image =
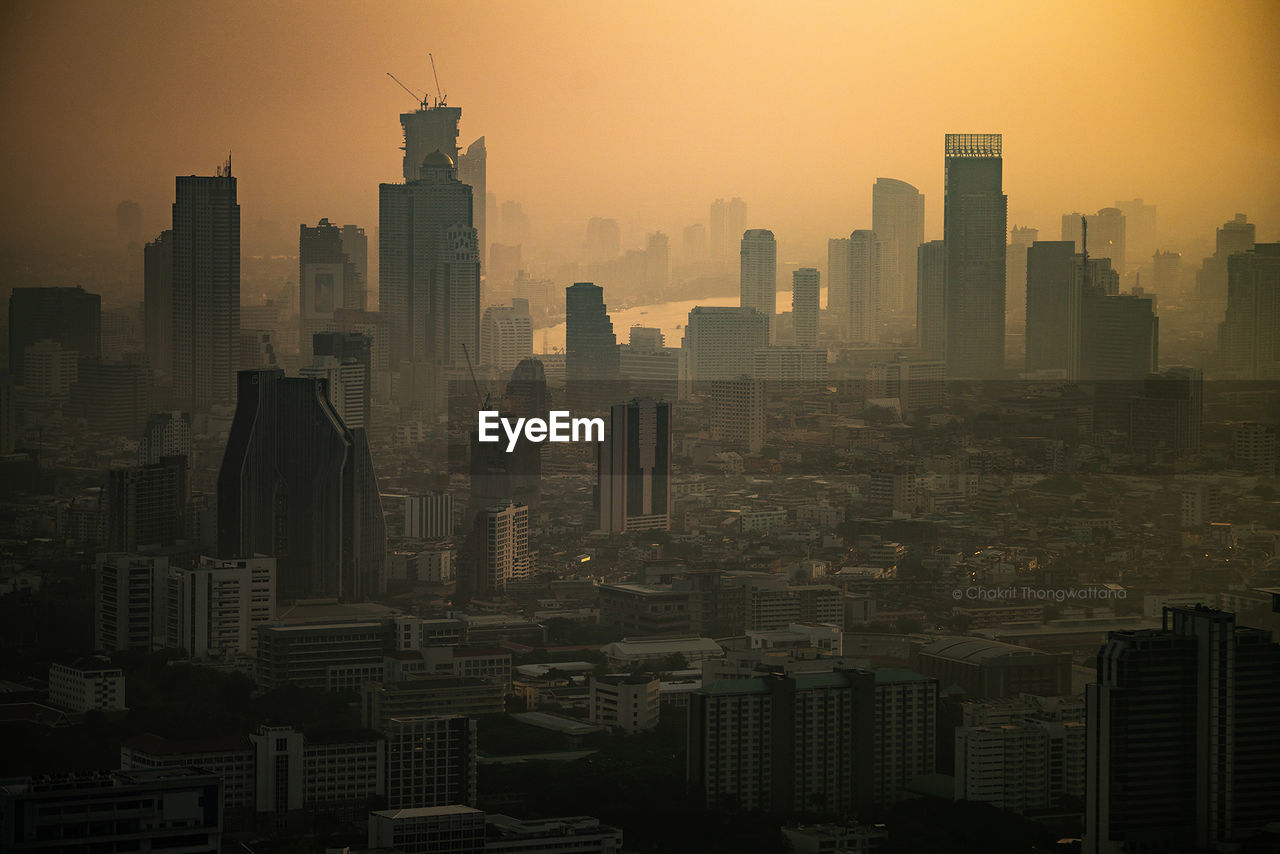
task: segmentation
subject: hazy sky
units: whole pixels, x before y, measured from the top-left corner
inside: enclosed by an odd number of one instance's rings
[[[114,228],[114,204],[127,197],[141,202],[148,235],[166,226],[176,174],[209,174],[232,150],[247,243],[258,219],[278,220],[288,235],[320,218],[376,226],[377,183],[400,178],[400,113],[414,104],[384,73],[391,71],[420,91],[432,87],[428,51],[434,52],[448,102],[463,109],[461,142],[487,136],[490,189],[503,199],[521,199],[541,230],[568,225],[579,240],[588,215],[615,216],[624,225],[623,247],[640,245],[642,227],[676,228],[705,219],[711,198],[738,195],[748,201],[748,227],[772,227],[783,244],[811,245],[870,224],[870,187],[877,175],[907,179],[928,195],[926,237],[940,237],[943,133],[1003,132],[1010,223],[1039,226],[1044,238],[1057,239],[1060,215],[1141,195],[1158,206],[1164,233],[1209,231],[1239,209],[1260,223],[1259,240],[1280,239],[1280,3],[1274,2],[912,2],[418,2],[10,2],[0,29],[4,133],[0,183],[6,239],[42,243],[56,226]]]

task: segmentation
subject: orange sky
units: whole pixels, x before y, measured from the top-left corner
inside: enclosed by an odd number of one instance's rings
[[[1031,224],[1057,240],[1060,215],[1140,195],[1157,204],[1168,243],[1188,234],[1200,238],[1239,209],[1259,223],[1259,240],[1280,240],[1280,4],[1273,2],[888,2],[507,2],[316,2],[6,3],[0,37],[5,156],[0,171],[5,233],[23,242],[47,240],[55,223],[112,228],[115,202],[129,197],[142,203],[147,234],[165,227],[176,174],[209,174],[231,149],[248,245],[258,219],[276,220],[287,234],[322,217],[375,226],[378,183],[400,177],[398,113],[414,105],[384,72],[425,90],[431,82],[427,51],[434,52],[450,105],[463,107],[463,145],[483,133],[489,142],[489,186],[500,198],[522,200],[540,232],[560,228],[579,241],[588,215],[616,216],[623,225],[623,248],[641,244],[643,228],[663,227],[676,239],[681,225],[704,220],[712,197],[740,195],[749,203],[748,227],[768,227],[804,255],[834,236],[870,225],[870,186],[880,174],[910,181],[928,195],[926,237],[941,236],[942,135],[946,132],[1003,132],[1010,223]]]

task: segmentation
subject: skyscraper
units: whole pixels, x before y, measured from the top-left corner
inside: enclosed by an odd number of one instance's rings
[[[1149,257],[1157,250],[1157,209],[1155,205],[1145,203],[1141,197],[1125,201],[1117,201],[1114,207],[1120,211],[1124,218],[1126,231],[1125,249],[1130,259],[1144,259]]]
[[[945,180],[944,239],[946,247],[946,355],[948,376],[967,379],[996,378],[1003,374],[1004,359],[1007,199],[1002,190],[1002,139],[1000,134],[947,134],[945,138]]]
[[[746,206],[741,198],[735,197],[727,202],[723,199],[715,199],[710,208],[709,232],[710,250],[713,261],[726,267],[734,257],[735,250],[740,248],[738,244],[745,229],[746,215]]]
[[[592,217],[588,220],[584,244],[584,259],[587,264],[597,265],[605,263],[617,257],[620,251],[621,233],[617,220],[612,218]]]
[[[923,239],[925,197],[913,186],[901,180],[889,178],[877,178],[872,191],[872,231],[885,242],[885,253],[894,259],[893,272],[882,284],[883,308],[889,314],[905,313],[911,315],[915,313],[917,266],[917,250]]]
[[[918,250],[917,283],[917,326],[918,346],[924,355],[933,358],[945,358],[947,351],[946,279],[945,275],[947,255],[944,241],[936,240],[922,244]]]
[[[300,225],[299,250],[299,304],[301,361],[305,365],[310,363],[312,354],[312,335],[336,329],[334,312],[341,309],[365,311],[365,291],[360,281],[356,262],[347,253],[348,240],[344,241],[344,229],[331,225],[328,219],[321,219],[315,227]]]
[[[337,597],[358,602],[379,591],[386,548],[379,494],[364,430],[347,427],[328,398],[323,380],[285,377],[281,370],[240,372],[238,401],[218,479],[218,548],[222,559],[267,555],[278,559],[277,591],[281,601],[317,597]]]
[[[1082,216],[1079,212],[1062,216],[1062,240],[1075,242],[1076,251],[1085,252],[1083,226],[1087,221],[1088,233],[1088,253],[1091,258],[1110,260],[1112,267],[1122,279],[1125,271],[1126,239],[1126,219],[1120,208],[1102,208],[1095,214]]]
[[[1026,352],[1025,369],[1027,373],[1050,372],[1065,379],[1076,379],[1079,365],[1080,308],[1081,292],[1080,262],[1073,241],[1036,241],[1025,251],[1026,323]]]
[[[1113,632],[1098,655],[1096,682],[1087,686],[1087,759],[1085,826],[1081,850],[1087,854],[1119,854],[1130,851],[1217,850],[1243,842],[1274,820],[1280,797],[1280,741],[1274,737],[1274,710],[1280,702],[1280,648],[1265,630],[1236,626],[1234,614],[1202,607],[1164,609],[1162,628]]]
[[[1181,254],[1173,251],[1157,251],[1152,255],[1154,290],[1163,301],[1175,301],[1180,305],[1184,304],[1184,295],[1181,288]]]
[[[155,240],[144,247],[144,325],[145,347],[151,369],[158,374],[168,376],[172,370],[173,346],[172,337],[173,315],[173,257],[174,235],[173,230],[164,230]]]
[[[799,268],[793,272],[793,306],[792,311],[796,346],[812,349],[817,346],[820,293],[820,274],[816,268]]]
[[[173,208],[172,366],[175,398],[183,408],[201,412],[215,405],[229,405],[235,402],[240,342],[240,210],[237,201],[237,186],[229,162],[213,176],[179,176],[176,180],[176,198]]]
[[[850,301],[850,242],[848,238],[829,238],[828,243],[828,271],[827,275],[828,287],[827,311],[829,316],[837,320],[841,337],[848,337],[847,323]]]
[[[1205,319],[1216,322],[1221,319],[1228,302],[1229,260],[1232,255],[1250,251],[1256,242],[1256,226],[1248,222],[1245,214],[1239,213],[1217,230],[1214,256],[1204,259],[1196,280],[1201,312]]]
[[[1006,248],[1006,294],[1007,320],[1011,325],[1024,326],[1026,318],[1027,253],[1030,247],[1038,238],[1038,229],[1020,226],[1011,227],[1009,243]]]
[[[479,363],[493,367],[504,376],[508,375],[521,360],[531,358],[533,354],[533,326],[527,299],[513,299],[510,306],[490,306],[486,308],[482,319]]]
[[[405,362],[465,365],[464,346],[474,360],[478,354],[480,287],[480,269],[473,217],[473,188],[457,179],[453,159],[437,149],[422,159],[417,179],[401,184],[380,184],[380,277],[379,300],[381,313],[388,319],[390,335],[390,357],[393,367]]]
[[[486,228],[487,220],[487,156],[485,137],[481,136],[468,146],[467,150],[459,155],[457,159],[459,180],[473,188],[473,199],[476,200],[473,207],[473,220],[477,233],[477,242],[478,254],[482,269],[487,270],[487,261],[488,239]]]
[[[598,475],[596,491],[599,530],[609,533],[650,530],[669,530],[673,505],[671,474],[673,440],[670,403],[641,398],[627,403],[615,404],[611,409],[605,439],[598,447]]]
[[[696,306],[690,311],[681,346],[682,352],[682,382],[699,382],[717,379],[730,379],[742,374],[745,365],[754,365],[755,353],[769,346],[769,324],[767,318],[751,308]]]
[[[776,311],[777,272],[776,243],[773,232],[763,229],[753,229],[745,232],[741,238],[740,261],[740,307],[753,309],[767,318],[771,328]]]
[[[879,342],[881,319],[881,305],[884,244],[875,232],[866,230],[856,230],[849,236],[849,311],[847,319],[848,341],[858,344],[874,344]]]
[[[9,371],[16,379],[23,376],[25,347],[40,341],[54,341],[61,345],[61,350],[74,351],[81,356],[94,357],[101,355],[101,297],[77,287],[23,288],[13,288],[10,294],[8,320]]]
[[[1228,264],[1228,285],[1225,318],[1219,325],[1220,363],[1225,374],[1238,379],[1274,380],[1280,377],[1280,243],[1254,244],[1251,250],[1230,256]]]
[[[403,177],[405,182],[413,182],[420,178],[424,159],[433,152],[440,151],[449,157],[452,163],[457,163],[459,155],[458,139],[461,108],[446,106],[442,103],[430,107],[423,106],[411,113],[401,113],[400,118],[404,137]]]
[[[603,288],[589,282],[578,282],[566,289],[566,340],[565,373],[567,395],[571,404],[579,408],[590,409],[601,408],[612,405],[619,390],[620,364],[615,333],[603,297]]]

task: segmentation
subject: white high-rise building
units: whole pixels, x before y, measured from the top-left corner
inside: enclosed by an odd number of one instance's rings
[[[313,363],[300,369],[300,376],[326,380],[327,396],[348,428],[363,428],[367,426],[365,416],[368,406],[368,397],[372,390],[365,386],[369,372],[366,365],[350,361],[344,361],[333,355],[314,356]]]
[[[777,276],[776,243],[773,232],[763,229],[751,229],[743,234],[740,253],[740,307],[754,309],[767,318],[771,327],[776,309]]]
[[[531,573],[531,559],[529,549],[529,510],[526,505],[511,503],[504,506],[495,506],[482,510],[477,519],[479,542],[479,587],[473,592],[482,593],[500,592],[510,582],[527,580]]]
[[[811,349],[817,346],[820,297],[820,272],[814,268],[799,268],[793,272],[793,321],[796,346]]]
[[[915,314],[915,303],[918,247],[923,242],[924,196],[912,185],[900,180],[889,178],[877,178],[872,191],[872,229],[884,242],[887,275],[882,279],[882,306],[887,313]]]
[[[849,341],[860,344],[875,344],[879,342],[881,283],[883,269],[882,254],[883,245],[873,230],[855,230],[849,237],[849,282]]]
[[[485,309],[481,326],[481,340],[480,363],[494,368],[503,376],[509,375],[520,361],[533,356],[533,325],[527,299],[515,298],[510,306],[490,306]]]
[[[711,398],[710,425],[713,438],[734,445],[743,447],[752,453],[758,452],[765,443],[765,418],[764,385],[761,380],[744,375],[734,379],[711,381]]]
[[[276,560],[270,557],[224,560],[205,556],[195,569],[170,569],[164,582],[162,628],[158,630],[158,642],[168,649],[183,649],[194,659],[225,658],[256,653],[257,627],[275,620],[275,582]]]

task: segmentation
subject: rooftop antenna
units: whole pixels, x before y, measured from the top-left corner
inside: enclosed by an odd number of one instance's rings
[[[423,110],[427,109],[427,99],[425,95],[420,95],[410,88],[391,73],[387,72],[387,76],[389,77],[414,98],[418,102],[419,108]]]
[[[443,95],[441,92],[433,54],[429,53],[436,89],[436,99],[435,106],[440,107],[445,106],[447,96]]]
[[[224,165],[220,166],[216,168],[216,177],[231,177],[231,152],[229,151]]]

